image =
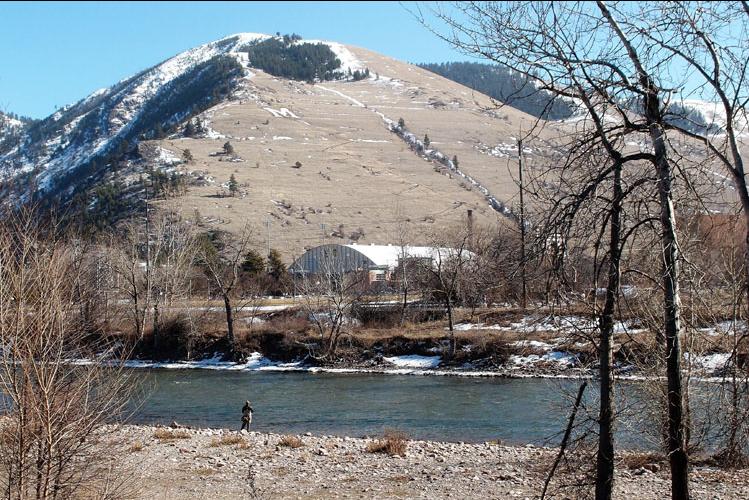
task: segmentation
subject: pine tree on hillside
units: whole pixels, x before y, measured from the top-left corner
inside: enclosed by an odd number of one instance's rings
[[[190,150],[188,149],[184,149],[182,155],[183,160],[187,163],[191,163],[194,159],[192,154]]]
[[[398,127],[401,129],[405,129],[405,122],[403,118],[401,116],[398,121]]]
[[[257,251],[250,249],[245,255],[242,262],[241,266],[241,270],[246,273],[250,275],[254,276],[258,275],[265,270],[265,260]]]
[[[228,140],[223,146],[223,148],[224,154],[229,155],[234,155],[234,149],[230,142]]]
[[[287,270],[286,266],[283,262],[280,252],[276,249],[271,249],[268,258],[268,267],[269,273],[273,278],[277,280],[286,274]]]
[[[459,166],[457,155],[454,155],[452,161],[453,164],[455,168],[458,168],[458,164]]]
[[[234,175],[235,174],[231,174],[228,184],[228,188],[231,196],[236,196],[239,190],[239,186]]]
[[[427,149],[428,149],[431,143],[431,142],[427,134],[425,134],[423,142],[424,144],[424,148]]]
[[[196,133],[195,126],[194,126],[192,121],[191,120],[186,123],[186,124],[183,130],[183,135],[186,137],[190,138],[194,137]]]

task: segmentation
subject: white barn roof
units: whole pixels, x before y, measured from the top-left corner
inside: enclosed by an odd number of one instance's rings
[[[436,261],[457,255],[458,249],[420,246],[375,245],[341,244],[326,244],[309,249],[298,259],[293,263],[289,270],[295,272],[316,273],[331,266],[343,272],[370,269],[395,269],[402,258],[424,258]]]
[[[429,258],[436,259],[440,256],[444,258],[456,252],[455,249],[420,246],[405,246],[405,247],[389,245],[365,245],[352,244],[343,246],[356,250],[368,258],[377,266],[381,267],[395,268],[398,264],[401,257],[412,258]]]

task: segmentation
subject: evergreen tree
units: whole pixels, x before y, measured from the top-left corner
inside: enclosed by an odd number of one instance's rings
[[[183,160],[187,163],[191,163],[194,159],[192,154],[190,150],[186,148],[183,152],[182,156]]]
[[[257,251],[250,249],[245,255],[242,262],[241,266],[241,270],[246,273],[252,276],[256,276],[265,270],[265,260]]]
[[[235,174],[231,174],[228,185],[228,188],[231,196],[236,196],[239,190],[239,186],[234,175]]]
[[[194,137],[196,133],[195,126],[194,126],[192,121],[190,119],[186,124],[183,130],[183,135],[186,137]]]
[[[455,168],[458,168],[459,165],[457,155],[454,155],[452,161],[453,164]]]
[[[160,139],[164,137],[166,135],[162,126],[161,123],[156,123],[156,124],[153,129],[153,137],[156,139]]]
[[[428,149],[431,143],[431,142],[427,134],[425,134],[423,142],[424,144],[424,148],[427,149]]]
[[[269,275],[273,277],[275,280],[279,280],[281,278],[286,275],[287,269],[282,259],[279,251],[275,249],[271,249],[268,258],[268,265]]]
[[[405,123],[404,119],[401,116],[398,121],[398,128],[402,129],[404,130],[406,126]]]
[[[252,65],[273,75],[291,79],[306,81],[325,80],[347,76],[337,71],[340,67],[341,63],[329,46],[319,43],[293,43],[299,41],[298,35],[284,35],[284,37],[268,39],[251,45],[246,49]]]
[[[223,146],[223,148],[224,154],[229,155],[234,155],[234,149],[230,142],[228,140]]]
[[[170,194],[174,196],[182,194],[185,190],[185,182],[183,177],[176,172],[172,172],[170,176],[169,183],[169,188]]]

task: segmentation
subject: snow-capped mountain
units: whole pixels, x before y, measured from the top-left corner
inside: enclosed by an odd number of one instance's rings
[[[100,89],[78,102],[63,108],[46,118],[30,125],[12,147],[0,149],[0,179],[13,182],[29,192],[38,191],[47,195],[69,195],[79,185],[100,175],[106,163],[123,154],[142,138],[150,138],[230,96],[241,80],[252,76],[247,49],[265,40],[282,38],[262,34],[240,33],[190,49],[108,88]],[[334,72],[342,77],[348,72],[361,69],[354,57],[341,44],[286,38],[286,44],[324,43],[340,60]],[[22,124],[7,119],[4,128],[17,134]]]

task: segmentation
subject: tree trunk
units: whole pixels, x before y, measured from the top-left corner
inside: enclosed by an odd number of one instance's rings
[[[153,332],[153,339],[152,339],[154,351],[157,351],[159,347],[159,334],[160,336],[159,327],[159,309],[158,302],[155,302],[153,308],[153,319],[152,323],[153,327],[152,326]]]
[[[726,124],[726,136],[733,168],[729,168],[733,176],[734,183],[739,199],[740,199],[745,220],[745,237],[744,260],[744,292],[747,298],[747,306],[749,309],[749,192],[746,181],[743,157],[741,155],[738,142],[736,138],[733,122],[729,119]],[[731,106],[727,100],[724,100],[724,104],[727,114],[726,116],[731,116],[730,112]]]
[[[744,269],[745,277],[744,284],[747,301],[747,307],[749,310],[749,195],[745,200],[742,194],[742,209],[744,213],[745,221],[745,237],[744,260]],[[746,192],[746,185],[742,191]]]
[[[664,329],[666,348],[666,370],[668,393],[667,398],[668,412],[668,450],[671,470],[672,500],[689,500],[688,476],[689,470],[685,425],[685,414],[681,370],[681,349],[679,336],[681,329],[681,310],[679,286],[679,252],[675,218],[672,196],[672,171],[668,160],[664,132],[660,122],[660,101],[652,90],[646,98],[646,115],[649,123],[651,139],[654,145],[660,207],[661,240],[662,250],[664,305]]]
[[[233,355],[235,346],[235,340],[233,324],[233,311],[230,298],[227,293],[222,293],[225,307],[226,320],[227,324],[227,341],[229,345],[230,351]]]
[[[448,293],[446,296],[446,306],[448,318],[449,335],[450,345],[449,351],[448,355],[450,359],[454,358],[456,350],[456,341],[454,332],[452,310],[452,302]]]
[[[613,344],[614,316],[620,283],[621,231],[621,217],[623,192],[621,181],[621,165],[616,165],[614,171],[613,197],[610,214],[609,266],[604,307],[600,319],[599,374],[600,382],[599,442],[598,444],[595,495],[596,500],[611,500],[614,480],[614,385],[612,365],[613,357]]]
[[[406,310],[408,304],[407,300],[408,294],[408,290],[407,286],[404,285],[403,292],[403,301],[401,311],[400,322],[400,326],[403,326],[405,320],[405,316]]]

